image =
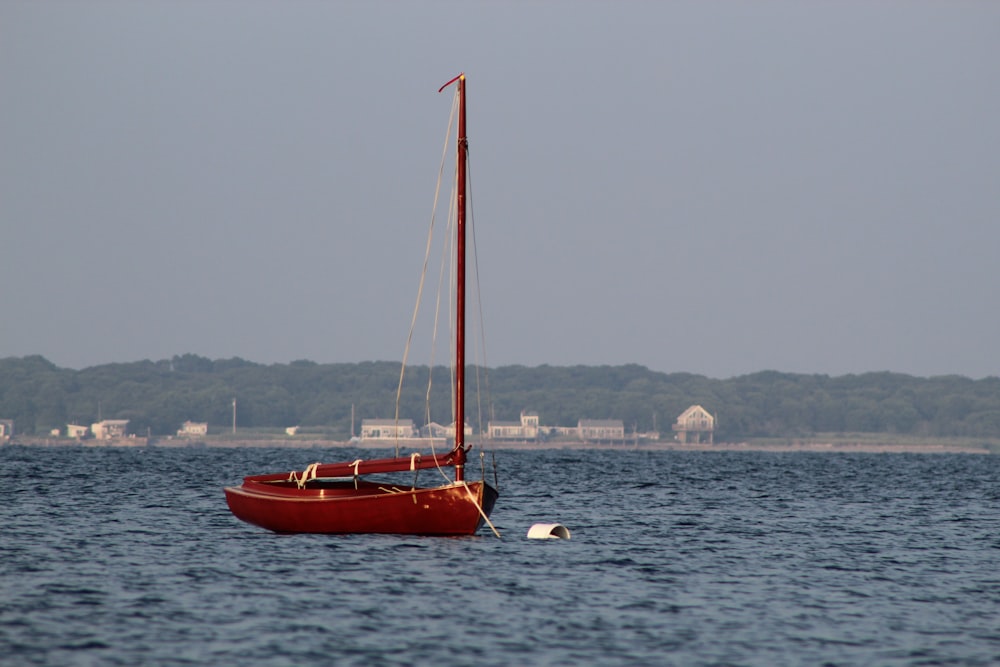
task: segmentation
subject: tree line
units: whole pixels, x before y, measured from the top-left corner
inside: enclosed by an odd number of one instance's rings
[[[573,426],[580,419],[621,419],[628,432],[660,431],[668,438],[673,421],[690,405],[700,404],[717,417],[716,441],[734,441],[757,437],[805,437],[817,433],[879,433],[936,437],[1000,437],[1000,378],[972,379],[960,376],[917,377],[885,371],[841,376],[795,374],[767,371],[722,380],[686,373],[660,373],[638,365],[541,367],[470,368],[467,373],[467,420],[479,430],[490,420],[516,421],[522,409],[537,412],[543,426]],[[238,429],[298,426],[334,439],[346,439],[360,428],[361,418],[394,418],[400,371],[399,362],[258,364],[238,358],[215,360],[189,354],[164,360],[108,364],[77,370],[58,367],[41,356],[0,358],[0,419],[13,419],[18,433],[41,436],[72,423],[87,425],[101,419],[128,419],[130,433],[159,436],[175,433],[185,421],[209,422],[211,432],[225,432],[232,425],[234,398]],[[450,369],[419,366],[407,368],[398,415],[421,425],[428,421],[451,422]],[[428,408],[428,382],[435,389]]]

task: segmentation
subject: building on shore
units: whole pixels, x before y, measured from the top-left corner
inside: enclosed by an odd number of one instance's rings
[[[95,439],[101,439],[105,440],[123,438],[127,437],[127,426],[130,420],[110,419],[91,424],[90,429]]]
[[[509,421],[489,421],[487,431],[489,439],[498,440],[535,441],[539,438],[539,418],[536,412],[521,411],[519,422]]]
[[[586,419],[579,420],[577,429],[580,440],[584,442],[605,443],[624,442],[625,438],[624,424],[622,420],[606,419],[602,420]]]
[[[0,443],[9,442],[14,434],[14,419],[0,419]]]
[[[444,427],[444,437],[448,439],[454,439],[456,435],[457,429],[456,423],[454,421]],[[473,428],[468,422],[464,422],[463,434],[466,439],[471,438],[473,434]]]
[[[420,437],[434,439],[445,439],[448,434],[448,429],[447,427],[436,422],[429,422],[419,429]],[[452,435],[454,434],[453,427],[452,429]]]
[[[677,419],[672,428],[677,433],[676,438],[680,443],[689,444],[699,444],[703,443],[714,444],[714,432],[715,418],[700,405],[692,405],[683,412]]]
[[[634,431],[626,434],[623,419],[580,419],[575,426],[542,426],[537,412],[522,410],[519,421],[489,420],[484,436],[493,442],[532,443],[553,438],[595,444],[624,444],[628,442],[651,441],[659,440],[660,434],[656,431],[640,433]],[[429,422],[418,429],[410,419],[363,419],[360,440],[449,439],[455,438],[455,423],[444,425],[434,422]],[[685,416],[695,408],[702,411],[691,417],[691,429],[683,431],[678,438],[683,442],[702,442],[701,437],[712,443],[713,418],[699,406],[691,406]],[[464,429],[467,439],[474,436],[474,429],[467,422]]]
[[[361,440],[380,439],[406,439],[416,437],[417,432],[412,419],[363,419],[361,427]]]
[[[207,422],[199,422],[185,421],[177,432],[177,436],[182,437],[201,437],[207,435],[208,430],[208,426]]]

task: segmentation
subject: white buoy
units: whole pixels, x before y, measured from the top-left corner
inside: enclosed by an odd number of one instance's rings
[[[526,536],[530,539],[570,539],[570,531],[564,526],[557,523],[539,523],[531,526]]]

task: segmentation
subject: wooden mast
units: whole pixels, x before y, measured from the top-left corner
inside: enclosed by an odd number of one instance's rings
[[[459,76],[459,110],[457,152],[457,185],[456,214],[457,242],[456,246],[457,258],[456,282],[457,286],[456,303],[456,435],[455,444],[456,450],[464,452],[465,396],[465,302],[466,274],[465,270],[466,258],[466,177],[468,144],[466,130],[465,79],[464,74]],[[462,481],[463,465],[456,465],[456,481]],[[464,464],[464,453],[461,457]]]
[[[455,364],[455,482],[464,481],[464,465],[466,458],[466,447],[464,441],[465,403],[465,328],[466,248],[466,179],[468,146],[466,124],[466,104],[465,75],[462,73],[444,85],[439,91],[458,81],[459,108],[456,169],[457,172],[456,195],[456,337]]]

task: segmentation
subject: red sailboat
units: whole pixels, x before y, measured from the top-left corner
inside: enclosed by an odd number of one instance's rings
[[[498,496],[497,491],[484,480],[475,482],[465,481],[465,463],[471,446],[464,443],[465,405],[465,328],[466,196],[467,145],[465,103],[465,75],[461,74],[444,85],[439,92],[457,82],[458,120],[456,206],[456,266],[454,406],[456,424],[454,447],[446,454],[415,454],[390,458],[311,465],[304,470],[244,477],[242,486],[225,488],[227,502],[234,515],[240,519],[275,532],[290,533],[379,533],[433,535],[472,535],[486,522]],[[364,479],[363,475],[396,473],[426,469],[453,470],[453,480],[435,487],[400,486]]]

